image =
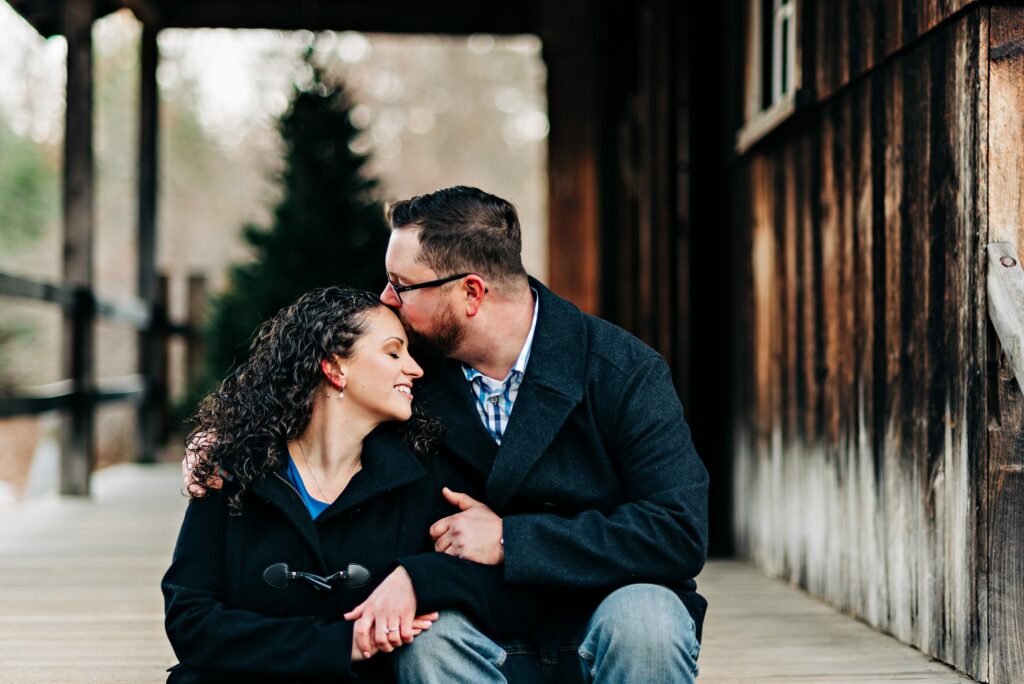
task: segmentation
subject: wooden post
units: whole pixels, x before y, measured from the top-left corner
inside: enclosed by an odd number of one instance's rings
[[[544,54],[548,69],[548,94],[550,127],[549,152],[549,284],[553,290],[572,301],[586,312],[597,314],[600,302],[599,281],[600,248],[599,151],[597,80],[599,73],[594,10],[587,0],[569,0],[559,3],[545,3]]]
[[[171,419],[171,412],[169,408],[170,396],[171,341],[170,324],[170,277],[162,273],[157,279],[157,294],[153,305],[159,325],[155,332],[156,360],[155,372],[150,381],[154,431],[153,440],[153,462],[161,446],[167,443],[172,430]]]
[[[138,248],[137,288],[139,297],[147,302],[153,314],[148,329],[141,331],[139,337],[139,369],[146,381],[146,394],[139,408],[138,421],[138,461],[154,463],[162,430],[162,409],[165,402],[165,375],[160,374],[162,349],[161,340],[165,322],[164,309],[158,305],[158,286],[156,272],[156,228],[158,125],[158,93],[156,74],[158,60],[157,29],[147,24],[143,29],[141,43],[138,202],[137,232]]]
[[[187,310],[188,336],[187,340],[186,373],[186,383],[190,393],[194,386],[201,365],[204,352],[201,330],[205,317],[208,298],[207,291],[207,281],[205,275],[199,274],[191,274],[188,279]]]
[[[74,396],[71,408],[63,420],[61,446],[60,493],[64,495],[87,495],[93,460],[94,416],[92,398],[94,375],[93,299],[91,295],[92,273],[93,199],[92,63],[91,33],[93,17],[93,0],[65,0],[63,4],[63,22],[67,43],[67,80],[63,188],[64,244],[63,265],[65,283],[77,288],[74,306],[64,316],[62,366],[64,375],[72,381]]]

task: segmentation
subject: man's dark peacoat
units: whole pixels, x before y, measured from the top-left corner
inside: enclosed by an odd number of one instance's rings
[[[539,293],[539,315],[531,352],[520,389],[500,448],[484,429],[460,363],[448,359],[429,369],[418,390],[418,399],[448,427],[443,445],[483,482],[484,501],[504,518],[504,577],[507,584],[557,588],[548,606],[542,640],[556,640],[579,631],[601,599],[617,587],[643,581],[665,585],[677,593],[695,620],[699,639],[706,604],[693,582],[706,560],[708,475],[695,450],[667,365],[659,354],[622,329],[584,313],[531,278],[531,286]],[[409,572],[425,572],[436,559],[428,560]]]

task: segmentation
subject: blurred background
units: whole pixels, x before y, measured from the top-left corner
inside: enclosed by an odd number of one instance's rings
[[[344,88],[354,134],[348,142],[350,153],[367,158],[358,174],[377,183],[369,192],[378,202],[400,199],[454,184],[474,185],[511,200],[521,212],[526,269],[543,280],[547,277],[547,157],[546,73],[537,36],[403,36],[339,32],[203,29],[166,29],[159,34],[159,173],[156,259],[170,320],[188,319],[190,281],[204,299],[230,286],[229,264],[245,264],[258,256],[243,237],[243,226],[271,229],[285,190],[282,177],[288,158],[280,127],[297,89],[310,88],[315,64],[325,79]],[[0,2],[0,272],[56,282],[62,278],[61,167],[64,126],[67,44],[63,35],[45,39],[8,4]],[[95,247],[93,255],[95,291],[107,297],[136,294],[138,95],[141,23],[126,9],[101,18],[94,23]],[[0,307],[0,390],[44,385],[60,381],[61,312],[46,303],[4,298]],[[54,413],[0,420],[0,507],[27,495],[56,489],[58,477],[58,422]],[[116,404],[98,408],[95,438],[96,467],[136,459],[136,407]],[[102,378],[132,375],[139,368],[137,332],[100,321],[96,329],[96,376]],[[180,451],[181,419],[190,409],[188,344],[172,338],[167,359],[167,390],[175,409],[168,419],[170,458]],[[193,313],[205,317],[209,310],[202,304]],[[362,286],[379,287],[382,277]]]

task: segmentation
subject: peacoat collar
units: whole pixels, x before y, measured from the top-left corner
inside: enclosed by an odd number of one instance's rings
[[[486,476],[488,502],[494,510],[501,511],[510,501],[531,469],[547,448],[583,398],[588,341],[584,316],[575,306],[554,294],[532,276],[529,283],[539,296],[538,320],[530,356],[513,410],[500,447],[494,441],[483,427],[459,361],[446,359],[437,371],[438,377],[421,391],[428,408],[447,426],[444,444],[463,460]]]

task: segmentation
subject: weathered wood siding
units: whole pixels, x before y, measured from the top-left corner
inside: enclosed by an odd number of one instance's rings
[[[973,0],[808,0],[799,3],[802,23],[812,29],[805,33],[803,70],[806,75],[805,83],[813,86],[817,97],[826,97],[859,76],[871,70],[892,55],[977,2]]]
[[[1024,682],[1024,394],[997,342],[990,326],[990,363],[988,419],[989,437],[989,475],[985,490],[985,507],[991,544],[988,557],[989,571],[990,677],[993,682]],[[988,101],[989,123],[989,242],[1008,242],[1014,245],[1019,256],[1024,248],[1024,7],[992,7],[990,22],[989,82]]]
[[[1000,398],[1011,392],[987,371],[991,344],[985,306],[985,249],[996,207],[1010,201],[1018,239],[1022,222],[1022,64],[1004,76],[1018,99],[1003,104],[1002,120],[1015,138],[1005,153],[1016,159],[1014,168],[990,181],[990,141],[1003,134],[990,114],[989,12],[1021,15],[1021,10],[946,7],[938,12],[915,14],[919,32],[938,26],[884,61],[889,48],[872,50],[873,70],[803,112],[740,159],[735,180],[737,247],[750,255],[738,294],[735,413],[735,532],[738,549],[770,573],[785,577],[871,624],[982,680],[1023,681],[989,662],[990,622],[995,656],[1021,650],[1020,546],[1012,559],[995,547],[1019,537],[1022,505],[1006,495],[1022,491],[1020,388],[1011,402],[1017,434],[990,435],[989,384]],[[989,439],[1015,441],[1000,451],[1008,462],[1003,489],[989,487]],[[851,70],[871,62],[847,57],[817,73],[820,88],[846,80]],[[852,0],[816,5],[838,15],[839,28],[818,31],[823,37],[851,35]],[[999,580],[1006,598],[990,604],[989,583]],[[885,10],[871,26],[888,25],[890,4],[872,3]],[[1012,567],[988,569],[995,558]]]

